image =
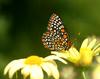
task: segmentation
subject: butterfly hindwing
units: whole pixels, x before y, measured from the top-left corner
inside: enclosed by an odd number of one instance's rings
[[[69,49],[71,45],[71,43],[68,38],[68,33],[65,31],[64,26],[62,23],[62,22],[59,16],[55,14],[52,14],[50,18],[48,23],[47,32],[43,33],[42,40],[44,46],[46,46],[44,47],[49,49],[52,50],[57,50],[55,51],[65,50]]]

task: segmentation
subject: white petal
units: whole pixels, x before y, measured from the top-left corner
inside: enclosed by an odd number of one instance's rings
[[[73,50],[78,57],[79,53],[77,49],[75,48],[73,48]]]
[[[54,54],[58,56],[59,57],[65,58],[66,59],[67,58],[66,53],[70,53],[68,51],[62,52],[51,51],[51,54]]]
[[[100,43],[98,43],[98,45],[97,43],[93,49],[94,52],[97,48],[99,48],[100,47]]]
[[[48,75],[49,76],[51,76],[52,75],[51,70],[44,62],[42,65],[41,63],[41,66],[43,69]]]
[[[96,39],[94,39],[89,43],[90,44],[86,47],[92,49],[94,46],[96,42]]]
[[[6,75],[10,68],[14,65],[16,65],[14,64],[18,61],[16,60],[14,60],[8,64],[5,68],[4,71],[4,75]]]
[[[55,79],[59,79],[59,72],[56,65],[52,63],[46,62],[45,65],[49,68],[50,68],[52,74]]]
[[[97,49],[92,52],[94,52],[93,55],[96,56],[94,55],[99,55],[100,51],[100,47],[97,48]]]
[[[24,66],[23,61],[24,63],[23,59],[21,59],[17,60],[14,64],[16,64],[12,66],[9,70],[9,78],[12,78],[15,72],[20,69]]]
[[[31,71],[30,65],[29,67],[28,65],[24,67],[21,71],[21,72],[26,79],[27,75],[28,77]]]
[[[46,57],[43,59],[48,60],[58,60],[64,63],[65,64],[67,64],[67,62],[63,59],[59,57],[54,55],[51,55]]]
[[[40,66],[36,65],[32,66],[30,74],[30,79],[43,79],[44,75],[43,76],[43,72]]]
[[[81,46],[81,48],[87,48],[89,40],[88,39],[88,38],[84,40]]]
[[[73,47],[74,48],[70,48],[69,51],[72,56],[79,56],[79,53],[77,49]]]

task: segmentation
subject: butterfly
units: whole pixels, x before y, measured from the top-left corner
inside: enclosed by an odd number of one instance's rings
[[[66,32],[63,24],[61,19],[60,18],[57,14],[53,13],[50,18],[48,23],[47,32],[43,33],[42,40],[42,42],[45,48],[49,48],[47,49],[51,50],[59,51],[64,50],[68,50],[72,45],[72,43],[69,39],[68,33]]]

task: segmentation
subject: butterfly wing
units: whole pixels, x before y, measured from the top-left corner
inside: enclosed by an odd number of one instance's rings
[[[64,28],[64,27],[61,20],[59,16],[55,14],[52,14],[50,18],[48,23],[47,32],[43,33],[42,40],[44,46],[46,46],[44,47],[49,49],[52,50],[57,50],[57,51],[61,50],[65,50],[70,48],[71,44],[71,43],[68,39],[68,35]]]
[[[53,13],[50,18],[49,20],[47,29],[51,31],[56,29],[59,30],[61,28],[63,28],[65,27],[60,25],[63,25],[61,20],[60,17]],[[61,26],[62,27],[60,27],[60,26]]]

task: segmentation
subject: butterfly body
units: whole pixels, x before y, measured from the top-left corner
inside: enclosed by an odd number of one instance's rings
[[[52,14],[50,18],[48,23],[47,32],[43,33],[42,40],[44,47],[49,49],[52,50],[60,51],[63,50],[68,50],[71,46],[72,45],[71,41],[69,41],[68,33],[65,31],[64,25],[63,25],[61,20],[59,16],[55,14]]]

